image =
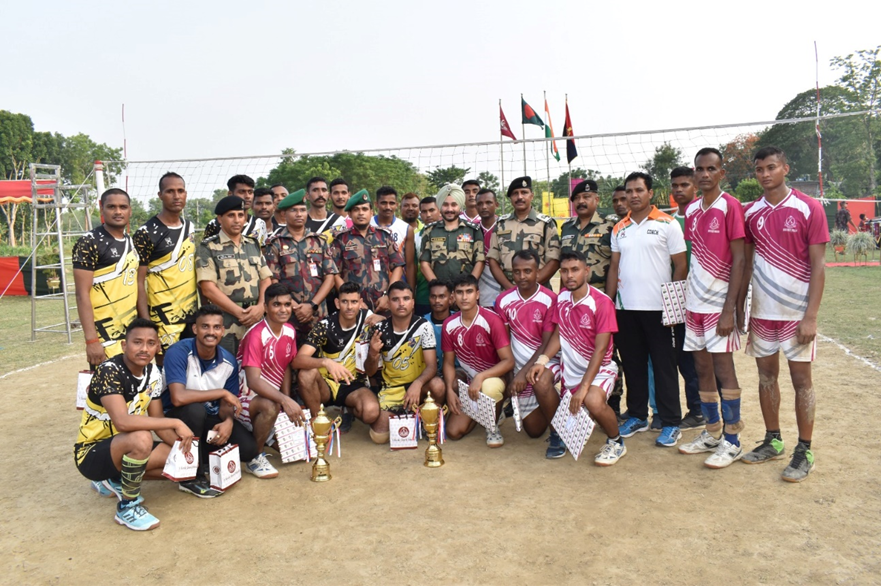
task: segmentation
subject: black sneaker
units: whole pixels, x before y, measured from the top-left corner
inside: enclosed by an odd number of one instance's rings
[[[806,447],[806,445],[799,442],[795,449],[790,463],[784,470],[782,474],[782,479],[789,482],[802,482],[814,468],[814,456],[811,450]]]
[[[354,420],[354,415],[350,412],[348,408],[343,408],[341,415],[341,421],[340,425],[339,430],[341,434],[346,434],[351,430]]]
[[[656,414],[652,416],[651,421],[650,429],[652,432],[656,432],[660,433],[663,428],[664,427],[660,417]]]
[[[193,480],[178,482],[179,490],[193,495],[199,498],[207,499],[217,497],[223,494],[223,492],[212,488],[206,479],[197,477]]]
[[[705,417],[699,412],[695,413],[690,411],[682,420],[680,426],[681,429],[696,429],[705,427],[706,423]]]
[[[513,418],[514,414],[513,406],[510,400],[508,400],[505,404],[503,408],[503,410],[505,417],[509,418]]]

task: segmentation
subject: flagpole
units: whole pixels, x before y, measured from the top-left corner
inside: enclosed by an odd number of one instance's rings
[[[568,177],[568,191],[569,201],[571,202],[572,187],[571,176],[571,162],[568,155],[568,142],[567,145],[567,155]],[[568,114],[568,94],[565,94],[565,99],[566,111]],[[564,136],[568,131],[565,126],[568,121],[568,117],[564,122]]]
[[[549,160],[549,154],[552,143],[548,143],[546,146],[546,163],[547,183],[548,205],[545,209],[545,211],[550,213],[551,191],[550,193],[551,186]],[[548,134],[551,134],[551,138],[553,138],[551,130],[549,114],[546,97],[546,91],[543,91],[544,103],[548,119],[546,122],[548,130]],[[548,213],[549,216],[553,214]]]
[[[504,136],[502,133],[501,124],[500,127],[500,176],[501,174],[500,188],[504,188],[505,184],[504,177],[504,163],[503,144],[503,140]],[[502,112],[501,99],[499,99],[499,103],[500,113]]]
[[[527,170],[526,155],[525,128],[525,124],[523,121],[523,104],[524,100],[522,92],[521,94],[521,123],[523,143],[523,156],[524,176],[528,175]]]

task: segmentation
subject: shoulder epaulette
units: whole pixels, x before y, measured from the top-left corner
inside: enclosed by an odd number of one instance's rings
[[[553,218],[542,213],[537,213],[536,216],[538,220],[547,223],[553,223]]]

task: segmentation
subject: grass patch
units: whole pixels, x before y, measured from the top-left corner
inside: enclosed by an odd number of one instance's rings
[[[818,319],[818,328],[821,333],[835,339],[853,351],[877,364],[881,362],[881,267],[827,267],[825,289]]]
[[[54,359],[78,353],[82,354],[84,368],[86,364],[82,331],[72,333],[73,344],[68,344],[66,334],[38,333],[35,342],[31,342],[31,302],[29,297],[9,297],[0,298],[0,330],[3,334],[0,338],[0,375],[16,370]],[[63,301],[59,300],[39,301],[37,306],[38,328],[63,321]],[[73,303],[73,296],[68,299]]]

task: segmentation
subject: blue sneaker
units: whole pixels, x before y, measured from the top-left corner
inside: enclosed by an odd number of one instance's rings
[[[546,451],[546,459],[557,459],[563,457],[566,452],[566,447],[559,435],[552,429],[548,438],[549,445]]]
[[[117,504],[117,511],[114,519],[118,524],[123,525],[135,531],[147,531],[159,526],[159,520],[148,512],[136,501],[122,501]]]
[[[91,481],[90,484],[91,488],[97,492],[100,496],[107,497],[112,497],[116,496],[115,493],[106,487],[104,485],[102,481]]]
[[[629,417],[626,421],[619,426],[619,433],[622,437],[627,438],[631,437],[639,432],[646,432],[649,428],[649,422],[645,419],[639,419],[635,417]]]
[[[681,437],[681,432],[679,427],[668,426],[664,426],[661,431],[659,436],[655,443],[656,446],[661,447],[675,447]]]
[[[106,496],[115,495],[120,502],[124,500],[121,483],[121,482],[110,479],[108,479],[101,482],[105,490],[109,491],[110,495],[100,491],[99,493]],[[143,498],[140,494],[134,502],[140,505],[143,501]]]

